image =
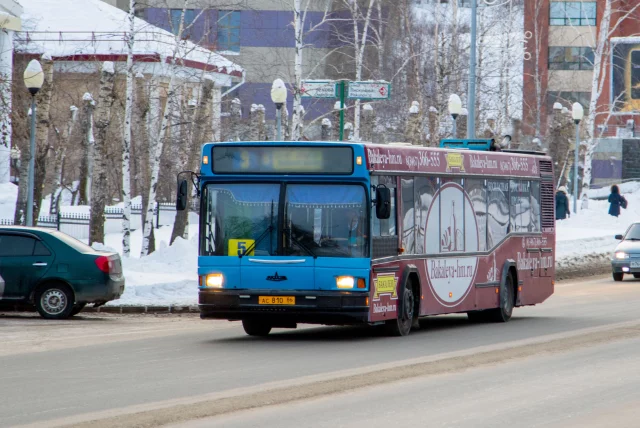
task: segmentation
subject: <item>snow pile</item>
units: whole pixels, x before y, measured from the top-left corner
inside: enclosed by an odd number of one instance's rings
[[[640,190],[640,182],[636,181],[633,181],[620,184],[618,184],[621,193],[627,197],[626,195],[639,192]],[[605,186],[600,188],[590,189],[588,193],[589,198],[608,198],[610,191],[610,186]]]
[[[623,234],[632,222],[640,221],[640,191],[624,195],[628,202],[628,209],[621,209],[621,214],[618,218],[608,215],[609,203],[605,200],[589,200],[589,210],[579,210],[578,215],[573,214],[569,219],[556,222],[557,237],[556,248],[557,259],[561,268],[561,261],[566,258],[566,263],[573,261],[586,261],[585,257],[590,256],[598,258],[608,258],[619,241],[614,239],[615,234]],[[570,206],[573,206],[572,200]]]
[[[22,2],[24,10],[22,17],[24,31],[37,32],[37,36],[20,37],[16,43],[16,51],[25,53],[40,54],[45,53],[53,57],[67,57],[75,55],[100,54],[124,54],[128,51],[125,34],[129,31],[128,13],[100,0],[30,0]],[[174,56],[176,45],[175,37],[171,32],[158,28],[139,18],[135,18],[135,34],[134,55],[158,56],[163,61]],[[189,41],[183,41],[179,44],[178,55],[186,60],[214,66],[217,72],[238,75],[242,72],[242,68],[220,55]]]
[[[155,230],[156,244],[157,251],[144,258],[140,258],[138,253],[132,253],[130,258],[122,258],[123,270],[125,277],[125,291],[119,300],[112,301],[107,304],[117,306],[124,305],[128,306],[135,305],[197,305],[197,266],[198,246],[197,221],[190,223],[190,237],[188,241],[180,238],[176,239],[173,245],[169,246],[172,227],[168,226]],[[95,243],[92,247],[98,250],[122,252],[122,234],[112,234],[105,237],[105,245]],[[131,233],[131,249],[141,249],[142,239],[142,230],[137,230]]]
[[[18,187],[12,183],[0,183],[0,220],[9,219],[14,219],[15,207],[17,200],[18,191]]]

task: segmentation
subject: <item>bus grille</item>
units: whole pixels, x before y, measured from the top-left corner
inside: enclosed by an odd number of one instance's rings
[[[555,209],[554,205],[555,199],[554,195],[553,182],[551,181],[542,181],[540,185],[541,197],[541,224],[543,229],[553,229],[555,226]]]
[[[539,169],[541,174],[552,174],[552,162],[550,161],[544,160],[540,160],[539,163]]]

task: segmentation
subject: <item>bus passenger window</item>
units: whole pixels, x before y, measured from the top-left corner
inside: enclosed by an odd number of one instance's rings
[[[532,218],[530,231],[535,232],[541,232],[541,223],[540,200],[540,183],[537,181],[531,181],[531,218]]]
[[[486,245],[487,227],[487,193],[484,179],[465,179],[465,191],[470,199],[476,218],[478,230],[478,251],[484,251],[487,249]],[[468,244],[471,236],[467,234],[464,236]],[[472,248],[471,244],[466,247]]]
[[[509,215],[509,180],[487,180],[487,249],[495,248],[509,233],[510,220]]]
[[[531,216],[530,182],[523,180],[510,180],[510,221],[511,225],[510,232],[514,233],[521,232],[530,232]]]
[[[438,182],[436,177],[416,177],[414,182],[415,194],[415,212],[416,224],[415,228],[416,242],[416,254],[422,254],[426,253],[425,246],[426,225],[428,213],[438,187]]]
[[[402,209],[401,213],[402,223],[402,246],[404,249],[406,254],[416,254],[415,238],[415,222],[414,199],[414,179],[409,177],[401,178],[402,188],[402,193],[401,197],[402,201]]]

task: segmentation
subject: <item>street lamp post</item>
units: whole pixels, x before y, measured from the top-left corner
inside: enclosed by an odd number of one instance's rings
[[[272,85],[271,94],[271,98],[274,103],[276,107],[276,124],[277,132],[276,141],[282,141],[281,118],[281,109],[286,101],[287,97],[287,90],[284,83],[282,79],[275,79]]]
[[[28,182],[27,218],[26,221],[26,226],[33,226],[34,185],[35,155],[36,112],[36,95],[43,85],[44,81],[43,69],[38,61],[34,59],[30,61],[23,75],[24,82],[32,97],[31,110],[30,145],[29,159]]]
[[[583,117],[584,113],[583,107],[580,105],[582,104],[575,102],[572,107],[572,115],[575,125],[576,136],[575,137],[575,146],[574,169],[574,181],[573,186],[574,200],[573,206],[574,214],[578,213],[577,212],[578,186],[578,169],[579,157],[580,135],[580,129],[579,125]]]
[[[451,94],[449,98],[448,105],[449,114],[453,117],[453,124],[452,128],[453,138],[457,138],[457,126],[456,119],[460,114],[462,110],[462,105],[461,100],[459,96],[455,94]]]

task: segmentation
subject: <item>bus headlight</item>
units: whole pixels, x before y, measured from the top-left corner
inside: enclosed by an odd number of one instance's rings
[[[336,278],[336,284],[337,288],[344,289],[350,289],[354,288],[355,282],[355,281],[354,277],[350,276],[339,276],[337,277]]]
[[[218,288],[222,288],[224,280],[224,278],[223,274],[219,273],[212,273],[214,274],[210,274],[206,275],[205,284],[207,287]]]
[[[615,258],[618,259],[627,259],[629,258],[629,254],[624,252],[616,252],[615,254]]]

